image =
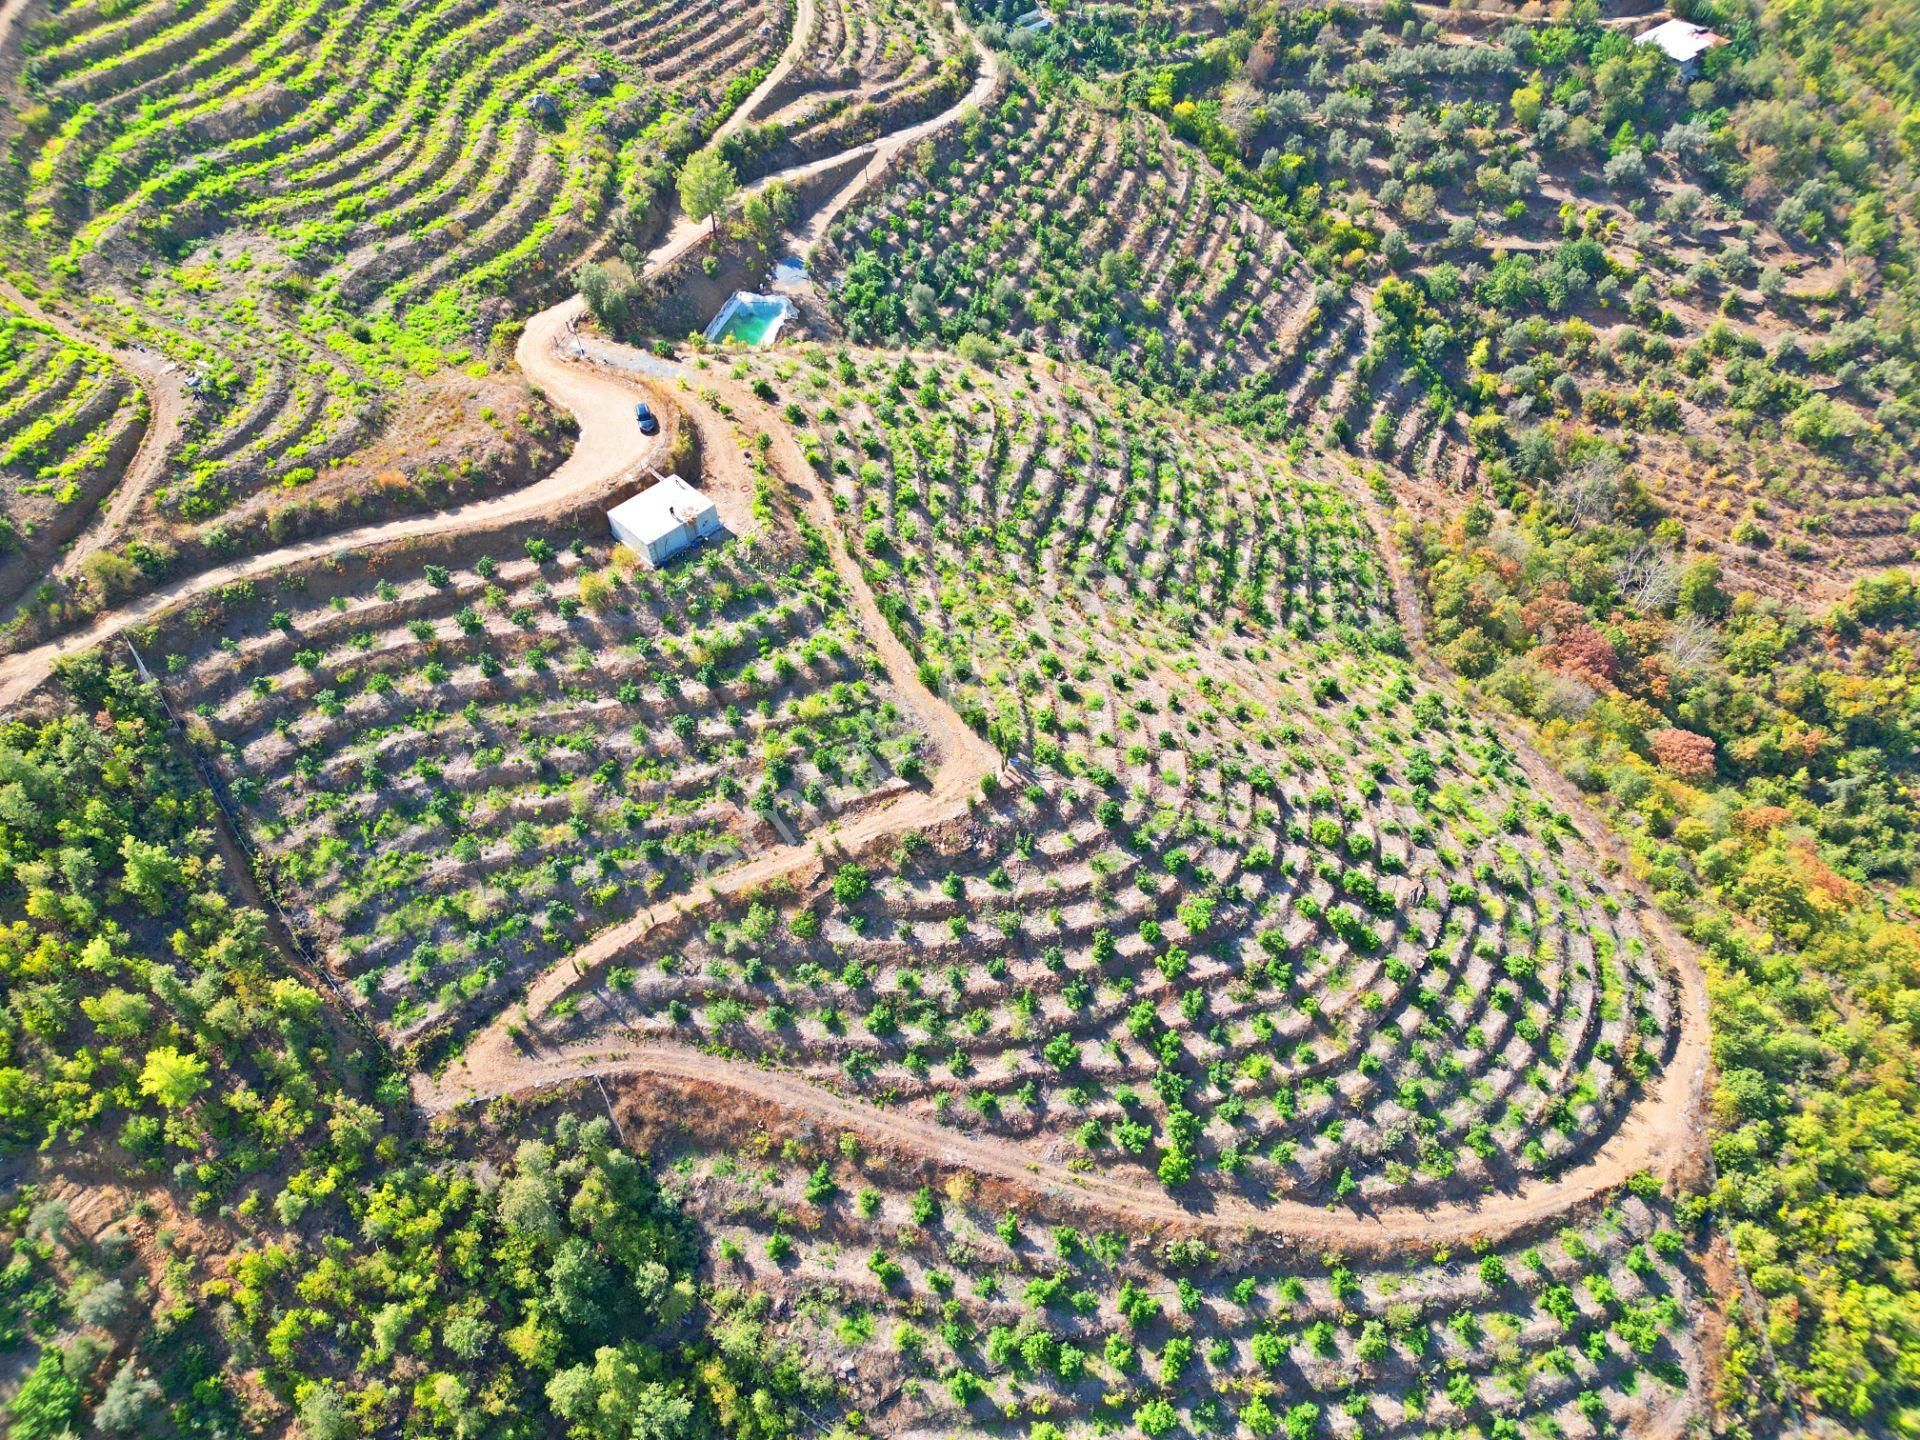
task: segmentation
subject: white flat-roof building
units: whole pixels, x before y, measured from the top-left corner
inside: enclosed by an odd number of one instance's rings
[[[719,533],[723,528],[715,503],[678,474],[671,474],[607,512],[614,537],[656,568],[680,551]]]
[[[1701,57],[1712,48],[1727,43],[1726,39],[1703,26],[1682,19],[1670,19],[1636,36],[1635,43],[1655,45],[1677,63],[1685,76],[1697,75],[1701,67]]]

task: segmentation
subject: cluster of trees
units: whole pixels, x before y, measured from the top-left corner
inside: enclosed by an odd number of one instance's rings
[[[482,1185],[466,1168],[411,1163],[362,1182],[347,1204],[355,1223],[316,1257],[282,1241],[240,1253],[213,1292],[236,1308],[267,1359],[264,1368],[272,1388],[292,1396],[312,1440],[347,1440],[369,1422],[404,1414],[416,1434],[547,1436],[562,1428],[580,1440],[686,1440],[709,1435],[780,1437],[794,1430],[804,1405],[829,1400],[832,1387],[766,1340],[747,1316],[730,1315],[709,1335],[706,1308],[692,1277],[699,1236],[635,1157],[615,1145],[605,1117],[582,1124],[563,1114],[550,1141],[523,1141],[496,1185]]]
[[[1487,415],[1528,406],[1630,431],[1679,428],[1684,398],[1713,420],[1726,445],[1784,452],[1848,485],[1866,470],[1897,490],[1920,437],[1910,258],[1895,224],[1897,175],[1876,160],[1900,149],[1885,109],[1808,101],[1832,80],[1829,58],[1810,46],[1804,80],[1734,6],[1693,7],[1732,40],[1710,53],[1697,79],[1588,13],[1555,25],[1515,24],[1466,43],[1438,43],[1441,23],[1392,6],[1380,20],[1337,6],[1252,14],[1179,65],[1136,69],[1121,88],[1206,152],[1249,203],[1282,223],[1314,264],[1329,273],[1382,273],[1420,301],[1421,323],[1391,325],[1387,338],[1421,374],[1443,416],[1457,406]],[[1849,273],[1820,284],[1793,276],[1819,276],[1836,242],[1850,259]],[[1738,319],[1766,315],[1764,330],[1699,320],[1700,308]],[[1750,523],[1740,542],[1764,546],[1770,537]]]
[[[306,1440],[343,1440],[367,1433],[634,1440],[788,1436],[833,1388],[693,1280],[700,1238],[635,1157],[613,1144],[609,1125],[560,1119],[551,1142],[529,1141],[504,1165],[416,1137],[403,1084],[328,997],[292,972],[258,913],[231,897],[214,846],[212,800],[174,748],[155,692],[91,654],[65,668],[63,700],[0,729],[0,1154],[25,1175],[0,1209],[0,1346],[36,1341],[39,1358],[5,1411],[9,1436],[42,1440],[91,1428],[108,1435],[231,1435],[274,1413],[294,1415]],[[78,1161],[118,1174],[139,1203],[106,1226],[78,1224],[52,1191]],[[182,1247],[173,1229],[195,1218],[205,1243]]]
[[[793,213],[795,199],[789,186],[777,181],[744,193],[732,165],[715,150],[703,149],[690,156],[677,174],[676,183],[681,208],[690,221],[709,224],[711,240],[749,269],[764,267]],[[645,271],[644,257],[634,244],[621,244],[617,258],[585,263],[575,272],[575,280],[595,320],[611,333],[650,328],[666,323],[659,312],[671,300]],[[709,252],[703,263],[712,274],[722,263],[719,255]]]
[[[169,747],[158,699],[90,658],[72,663],[65,678],[77,706],[43,719],[16,718],[0,732],[0,890],[8,923],[0,931],[0,977],[9,1000],[0,1013],[0,1145],[16,1152],[50,1144],[118,1142],[147,1168],[162,1171],[219,1147],[249,1169],[359,1102],[318,1070],[310,1054],[329,1039],[322,999],[309,985],[275,970],[262,916],[230,901],[212,841],[210,802]],[[280,1091],[280,1104],[258,1103],[268,1089]]]
[[[1441,654],[1492,698],[1535,719],[1550,752],[1576,781],[1633,823],[1635,865],[1713,961],[1718,1198],[1769,1312],[1766,1320],[1789,1382],[1830,1412],[1855,1419],[1912,1412],[1920,1317],[1912,1285],[1920,1130],[1912,1106],[1920,1032],[1920,933],[1889,905],[1888,887],[1911,884],[1920,866],[1920,794],[1914,766],[1915,585],[1901,574],[1862,581],[1847,601],[1824,613],[1729,590],[1716,561],[1685,552],[1672,521],[1651,528],[1575,516],[1549,484],[1512,517],[1477,504],[1447,527],[1427,527],[1417,538]],[[1768,1383],[1756,1353],[1735,1363],[1735,1377]],[[1556,476],[1570,463],[1563,445],[1546,462]]]

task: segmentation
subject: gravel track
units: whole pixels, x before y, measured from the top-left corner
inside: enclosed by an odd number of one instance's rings
[[[1014,1143],[959,1133],[847,1098],[799,1076],[682,1049],[641,1044],[610,1054],[529,1050],[502,1019],[481,1034],[444,1077],[416,1077],[416,1098],[428,1112],[581,1078],[655,1076],[716,1086],[949,1163],[1144,1221],[1282,1233],[1306,1243],[1387,1249],[1480,1237],[1493,1239],[1542,1223],[1646,1170],[1669,1178],[1697,1162],[1708,1050],[1704,980],[1692,949],[1639,896],[1643,920],[1660,939],[1682,978],[1681,1032],[1675,1055],[1641,1103],[1587,1164],[1511,1192],[1446,1206],[1364,1211],[1208,1197],[1190,1205],[1162,1190],[1041,1160]],[[529,320],[515,355],[527,378],[579,421],[579,442],[564,464],[521,492],[435,514],[384,522],[217,567],[152,593],[73,634],[0,661],[0,707],[17,704],[45,680],[60,657],[98,646],[143,621],[233,581],[255,578],[337,552],[540,517],[616,487],[662,455],[665,440],[637,445],[630,416],[636,391],[677,406],[704,429],[720,423],[701,403],[561,357],[586,306],[576,295]],[[737,387],[703,373],[732,407],[772,435],[774,466],[828,538],[833,561],[893,682],[927,729],[938,756],[930,785],[872,808],[832,834],[834,844],[848,851],[959,812],[997,761],[944,701],[926,689],[845,549],[828,502],[785,427]],[[812,238],[906,146],[937,131],[992,94],[1001,80],[998,59],[976,42],[981,73],[965,98],[937,117],[831,158],[763,179],[798,181],[863,154],[873,161],[797,230]],[[536,1016],[662,920],[651,910],[609,930],[536,981],[527,998]],[[1517,758],[1603,852],[1618,855],[1618,847],[1576,791],[1517,734],[1506,732]],[[706,896],[727,893],[824,862],[814,846],[774,848],[709,883]],[[1418,603],[1377,506],[1362,495],[1390,568],[1398,602],[1423,666],[1433,667],[1421,642]],[[682,218],[648,258],[654,274],[698,244],[705,227]],[[143,486],[125,482],[96,531],[105,531],[136,502]],[[803,0],[783,66],[789,68],[813,20],[813,0]],[[26,3],[5,0],[0,5],[0,49]],[[721,445],[720,483],[740,483],[739,460]],[[771,75],[731,123],[744,123],[777,79]],[[155,397],[152,449],[163,455],[163,404]],[[151,461],[145,443],[126,480]]]

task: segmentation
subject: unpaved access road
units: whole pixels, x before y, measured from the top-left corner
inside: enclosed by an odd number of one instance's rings
[[[781,56],[763,80],[713,133],[708,142],[708,146],[716,146],[737,133],[756,117],[768,95],[787,79],[812,39],[817,20],[817,0],[798,0],[794,25],[789,41]]]
[[[178,436],[186,408],[185,375],[178,365],[153,351],[116,346],[61,315],[49,312],[6,280],[0,278],[0,293],[32,318],[76,342],[105,352],[134,377],[146,395],[149,411],[146,431],[104,510],[89,523],[51,574],[69,575],[82,560],[118,535],[142,497],[151,489],[169,448]],[[19,57],[12,47],[14,32],[32,0],[0,0],[0,76],[13,77]]]
[[[638,1044],[608,1059],[579,1055],[521,1055],[516,1066],[516,1094],[576,1080],[659,1077],[720,1087],[745,1100],[803,1114],[817,1122],[954,1168],[994,1177],[1032,1192],[1145,1222],[1233,1233],[1272,1233],[1305,1245],[1380,1254],[1478,1239],[1495,1242],[1551,1221],[1572,1208],[1609,1193],[1642,1169],[1666,1176],[1691,1148],[1685,1128],[1663,1129],[1658,1099],[1643,1104],[1591,1162],[1561,1176],[1474,1201],[1420,1207],[1346,1208],[1279,1200],[1263,1205],[1203,1194],[1188,1204],[1160,1187],[1093,1171],[1079,1172],[1032,1154],[1015,1142],[950,1130],[932,1121],[844,1097],[799,1074],[677,1047]],[[417,1080],[416,1097],[429,1113],[441,1113],[461,1098]]]
[[[88,556],[119,539],[140,500],[152,490],[168,451],[178,437],[186,408],[185,371],[157,352],[118,346],[58,313],[48,311],[0,277],[0,294],[36,321],[81,344],[105,352],[136,379],[148,399],[149,421],[139,446],[103,510],[85,528],[49,573],[55,578],[71,576]],[[717,144],[747,123],[776,86],[785,80],[809,43],[817,20],[817,0],[798,0],[794,29],[786,49],[766,78],[716,131],[709,143]],[[581,441],[574,458],[519,496],[553,497],[552,480],[573,467],[568,478],[580,481],[609,441],[618,441],[618,427],[589,435],[588,418],[571,400],[562,402],[581,419]],[[338,534],[320,546],[277,551],[257,561],[271,570],[317,553],[356,548],[392,537],[386,524]],[[245,576],[223,570],[199,576],[126,608],[129,614],[149,598],[163,598],[162,607],[203,592],[202,580],[214,587]],[[530,321],[527,332],[546,332],[537,366],[551,357],[552,321],[569,322],[580,313],[574,299]],[[486,508],[499,502],[484,502],[452,512],[464,525],[489,524],[513,518],[515,511]],[[29,0],[0,0],[0,55],[4,53]],[[537,376],[523,352],[517,357],[529,379],[559,400],[551,367]],[[91,629],[74,638],[80,649],[110,638],[125,626],[110,626],[90,642]],[[6,668],[0,665],[0,706],[18,697]],[[416,536],[447,533],[436,517],[425,517],[429,528],[408,531]],[[33,676],[29,689],[47,672],[29,664],[19,673]],[[598,421],[599,399],[582,395]],[[589,452],[587,465],[573,465],[583,447]],[[55,642],[54,655],[65,653],[64,642]],[[10,619],[24,600],[11,607]]]
[[[1416,1208],[1332,1209],[1283,1199],[1259,1206],[1234,1197],[1205,1196],[1191,1206],[1155,1186],[1073,1171],[1008,1140],[967,1135],[839,1095],[797,1073],[628,1038],[616,1029],[556,1050],[538,1040],[540,1019],[564,996],[591,985],[595,970],[638,945],[664,916],[651,913],[608,931],[535,984],[528,997],[524,1030],[497,1019],[441,1077],[415,1076],[415,1097],[428,1113],[575,1080],[660,1076],[715,1085],[932,1158],[1143,1220],[1285,1235],[1301,1242],[1381,1251],[1477,1238],[1498,1240],[1615,1189],[1643,1170],[1667,1179],[1693,1168],[1703,1140],[1699,1119],[1709,1056],[1705,984],[1696,953],[1638,894],[1641,916],[1666,950],[1679,982],[1679,1035],[1673,1055],[1635,1107],[1588,1161],[1558,1176],[1478,1199]],[[934,794],[910,796],[865,816],[836,839],[850,851],[881,834],[946,818],[978,782],[987,754],[946,702],[925,690],[906,650],[886,625],[842,540],[828,497],[785,426],[743,387],[702,372],[728,407],[771,436],[770,460],[830,542],[834,566],[849,589],[890,674],[923,719],[932,719],[942,759]],[[1418,601],[1383,512],[1356,477],[1357,496],[1388,567],[1395,598],[1421,664],[1447,683],[1427,654]],[[1504,738],[1531,776],[1571,815],[1596,850],[1617,854],[1615,842],[1570,785],[1520,736],[1506,729]],[[729,893],[819,864],[818,851],[804,844],[774,849],[724,876],[708,893]],[[593,341],[583,351],[626,369],[661,369],[603,341]]]
[[[520,338],[515,357],[529,381],[578,419],[579,439],[567,460],[539,481],[516,492],[429,515],[395,519],[292,545],[205,571],[173,583],[103,615],[84,628],[0,661],[0,709],[17,703],[45,681],[60,658],[97,647],[187,601],[234,582],[259,578],[329,555],[397,541],[446,535],[519,520],[537,520],[597,493],[613,494],[625,479],[665,458],[668,442],[664,433],[650,441],[639,436],[634,421],[635,385],[561,360],[554,344],[585,311],[584,300],[576,296],[532,318]]]
[[[184,369],[156,351],[120,346],[94,334],[63,315],[46,309],[5,280],[0,279],[0,294],[30,318],[74,342],[102,352],[133,377],[146,399],[149,414],[141,440],[105,505],[81,531],[50,572],[52,577],[70,576],[88,556],[118,539],[142,498],[152,490],[166,456],[179,435],[187,404]],[[4,25],[0,25],[0,46],[4,46]]]
[[[5,51],[12,36],[12,32],[32,0],[0,0],[0,53]]]
[[[1332,1210],[1286,1201],[1260,1206],[1221,1197],[1194,1209],[1161,1190],[1040,1160],[1012,1142],[953,1133],[933,1123],[844,1098],[800,1076],[683,1050],[638,1045],[611,1059],[565,1054],[525,1054],[501,1021],[477,1038],[459,1065],[438,1081],[417,1076],[416,1095],[429,1111],[444,1111],[462,1102],[585,1077],[653,1075],[709,1084],[880,1139],[939,1161],[1090,1203],[1142,1221],[1283,1233],[1308,1243],[1386,1249],[1508,1234],[1554,1217],[1645,1169],[1669,1177],[1697,1155],[1699,1102],[1706,1064],[1704,989],[1689,951],[1674,954],[1683,978],[1682,1032],[1676,1054],[1645,1098],[1589,1162],[1561,1176],[1482,1200],[1418,1209]],[[199,594],[340,551],[542,516],[620,481],[660,455],[639,441],[631,420],[635,384],[562,359],[556,349],[585,312],[578,295],[532,318],[515,352],[525,376],[578,419],[580,439],[566,463],[521,492],[430,516],[391,521],[285,548],[195,575],[102,617],[80,632],[0,661],[0,708],[16,703],[45,679],[60,656],[91,648]],[[833,560],[892,679],[927,727],[939,755],[932,784],[863,813],[831,838],[848,849],[955,812],[996,762],[943,700],[927,691],[846,551],[830,506],[787,430],[731,383],[703,374],[737,412],[762,419],[777,468],[828,539]],[[966,96],[941,115],[840,155],[762,180],[801,179],[864,154],[875,160],[807,222],[801,233],[814,237],[906,146],[938,130],[991,95],[1001,79],[997,58],[976,43],[981,73]],[[604,934],[537,981],[527,1000],[536,1017],[609,956],[642,939],[657,917],[646,913]],[[820,861],[811,845],[772,848],[712,883],[731,891]],[[653,274],[697,243],[702,228],[683,219],[648,259]],[[1558,776],[1523,741],[1514,745],[1531,774]],[[22,5],[0,3],[0,43]],[[1389,556],[1397,593],[1414,605],[1400,566]],[[1572,797],[1583,830],[1598,822]]]
[[[792,249],[804,255],[816,245],[830,222],[880,175],[903,149],[937,133],[970,110],[985,104],[999,88],[1003,69],[998,55],[976,38],[949,0],[957,24],[972,38],[978,68],[974,83],[958,101],[937,115],[861,145],[760,178],[744,188],[743,194],[755,194],[776,183],[797,184],[841,167],[855,158],[866,157],[869,162],[844,186],[792,231]],[[703,241],[709,232],[708,222],[696,222],[682,215],[647,257],[646,275],[657,274]],[[743,117],[769,86],[756,93],[740,111]]]

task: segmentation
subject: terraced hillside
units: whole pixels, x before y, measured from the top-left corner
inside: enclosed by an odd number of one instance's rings
[[[1584,428],[1609,440],[1688,535],[1738,572],[1805,593],[1831,593],[1834,577],[1912,559],[1916,428],[1906,393],[1915,359],[1897,332],[1874,325],[1875,308],[1888,298],[1858,237],[1841,249],[1834,187],[1789,172],[1773,152],[1742,153],[1724,108],[1686,118],[1686,81],[1620,26],[1415,18],[1389,24],[1362,10],[1277,13],[1231,80],[1188,95],[1189,130],[1283,196],[1320,250],[1379,247],[1389,273],[1376,304],[1392,333],[1387,346],[1424,373],[1412,388],[1500,403],[1507,425],[1476,431],[1483,452],[1535,483],[1557,478],[1518,450],[1527,431]],[[1378,438],[1397,417],[1393,406],[1352,414],[1349,433]]]
[[[0,1414],[21,1433],[797,1440],[798,1435],[1547,1440],[1797,1430],[1800,1376],[1899,1354],[1898,1105],[1834,1136],[1771,1069],[1868,1109],[1905,1078],[1780,945],[1816,934],[1884,1011],[1915,950],[1833,919],[1863,889],[1819,859],[1794,780],[1709,796],[1716,765],[1759,763],[1691,728],[1804,684],[1805,619],[1721,588],[1720,554],[1782,583],[1890,558],[1902,474],[1904,359],[1846,319],[1873,276],[1820,270],[1821,197],[1760,225],[1675,200],[1709,139],[1638,137],[1662,72],[1622,111],[1613,17],[1561,25],[1421,7],[972,7],[992,54],[943,3],[461,0],[28,0],[24,16],[1,255],[72,332],[172,357],[190,398],[150,491],[94,452],[147,431],[132,378],[48,326],[0,323],[0,461],[43,548],[101,510],[0,659],[0,1163]],[[675,346],[612,296],[660,290],[703,312],[746,255],[808,251],[847,342]],[[1813,699],[1837,733],[1910,668],[1913,586],[1886,582],[1825,623],[1852,670]],[[607,538],[608,503],[676,464],[717,499],[729,534],[655,569]],[[1800,512],[1791,541],[1694,514],[1698,466],[1659,494],[1660,466],[1687,443],[1725,467],[1812,456],[1768,480]],[[1848,752],[1858,847],[1898,855],[1878,767]],[[1555,131],[1627,117],[1600,197]],[[683,157],[705,142],[749,182],[801,166],[793,186],[717,200]],[[1571,783],[1646,801],[1617,845]],[[1648,895],[1710,948],[1727,1027],[1708,1037],[1702,962]],[[1650,208],[1698,264],[1643,265]],[[1807,727],[1763,760],[1814,764],[1828,733]],[[1537,715],[1565,779],[1497,711]],[[1864,503],[1819,513],[1807,497],[1844,473]],[[1749,686],[1699,683],[1723,637]],[[107,603],[72,643],[17,644]],[[1708,884],[1762,897],[1732,924]],[[1781,346],[1790,314],[1834,351]],[[1568,562],[1543,516],[1591,546]]]
[[[1234,202],[1222,183],[1182,153],[1150,116],[1104,116],[1066,103],[1045,104],[1018,90],[993,111],[940,143],[930,174],[917,176],[853,208],[830,235],[846,273],[837,286],[838,305],[854,340],[911,335],[953,342],[968,333],[1006,336],[1038,348],[1051,340],[1075,357],[1138,364],[1149,378],[1193,377],[1207,381],[1243,377],[1267,361],[1286,322],[1311,304],[1312,286],[1280,235]]]
[[[1474,1428],[1489,1435],[1679,1432],[1701,1404],[1703,1277],[1690,1259],[1699,1207],[1626,1190],[1550,1225],[1466,1247],[1410,1244],[1388,1255],[1284,1244],[1172,1223],[1145,1225],[901,1154],[855,1130],[807,1130],[770,1115],[739,1117],[723,1093],[695,1086],[627,1097],[616,1108],[623,1131],[671,1165],[707,1237],[704,1264],[716,1287],[770,1298],[771,1343],[785,1343],[846,1382],[849,1398],[880,1434],[1024,1432],[1043,1437],[1121,1426],[1130,1433],[1400,1437]]]
[[[873,672],[871,655],[832,578],[792,535],[766,530],[659,576],[601,542],[559,551],[532,534],[518,555],[438,546],[427,559],[377,552],[338,576],[323,567],[300,583],[223,595],[160,636],[170,695],[217,764],[286,903],[391,1030],[408,1037],[436,1022],[480,1023],[523,983],[600,927],[687,891],[701,878],[919,772],[912,719]]]
[[[756,4],[665,8],[630,2],[535,13],[479,0],[427,4],[156,3],[59,6],[25,28],[24,99],[9,130],[8,264],[60,288],[97,334],[149,346],[188,367],[194,404],[183,439],[134,525],[154,547],[236,548],[337,523],[342,513],[376,513],[527,480],[552,463],[552,421],[517,388],[495,332],[535,296],[553,293],[586,246],[609,231],[644,241],[675,161],[783,46],[789,12]]]
[[[1257,433],[1332,435],[1395,462],[1461,483],[1472,459],[1403,358],[1376,340],[1378,325],[1363,296],[1313,274],[1278,227],[1246,203],[1246,196],[1148,113],[1106,113],[1065,99],[1046,103],[1018,88],[998,109],[944,142],[930,167],[851,210],[831,231],[834,309],[853,339],[957,343],[968,334],[1100,363],[1164,393],[1209,395]]]
[[[751,118],[724,142],[723,153],[742,176],[763,174],[826,157],[905,128],[942,110],[966,90],[977,60],[955,10],[937,0],[819,0],[813,26],[793,67]]]
[[[768,38],[782,29],[781,10],[756,4],[728,5],[711,0],[681,5],[610,3],[605,0],[563,0],[542,10],[542,17],[558,24],[595,52],[607,52],[622,64],[622,74],[699,96],[718,86],[722,93],[740,77],[765,69],[780,47]]]
[[[819,8],[819,23],[807,41],[800,67],[827,82],[837,80],[848,88],[863,82],[898,83],[916,69],[925,68],[929,49],[936,57],[950,47],[953,33],[950,14],[938,12],[929,16],[915,8],[888,2],[864,3],[860,0],[830,0]]]
[[[105,353],[76,342],[10,304],[0,303],[0,564],[0,597],[11,597],[36,582],[54,548],[78,531],[115,485],[141,443],[148,422],[147,405],[136,384]]]
[[[1873,325],[1876,273],[1833,245],[1835,199],[1817,183],[1768,177],[1772,209],[1744,206],[1730,188],[1743,166],[1719,117],[1666,124],[1684,82],[1651,69],[1620,25],[1502,24],[1480,15],[1383,21],[1363,9],[1283,12],[1263,19],[1247,57],[1168,71],[1147,116],[1017,91],[998,113],[950,135],[930,168],[857,207],[835,229],[835,310],[852,338],[956,342],[968,332],[1052,346],[1185,391],[1220,391],[1234,417],[1274,436],[1299,429],[1393,464],[1441,494],[1462,495],[1488,464],[1535,485],[1581,470],[1580,457],[1540,456],[1564,432],[1596,433],[1695,542],[1766,585],[1831,595],[1838,577],[1912,558],[1914,420],[1904,396],[1914,361],[1895,331]],[[1604,180],[1588,154],[1596,134],[1615,137]],[[1495,404],[1469,445],[1457,411]]]
[[[1513,764],[1499,737],[1458,712],[1392,653],[1398,641],[1364,525],[1340,492],[1220,430],[1194,428],[1132,393],[1017,365],[997,381],[966,365],[814,350],[790,360],[741,364],[798,430],[798,456],[824,476],[869,581],[930,685],[1028,771],[959,824],[901,839],[888,863],[846,864],[807,888],[735,904],[728,922],[637,944],[539,1023],[541,1049],[604,1062],[637,1044],[684,1044],[789,1065],[947,1124],[1020,1141],[1055,1163],[1238,1196],[1401,1204],[1511,1188],[1583,1164],[1619,1130],[1678,1044],[1680,991],[1570,825]]]

